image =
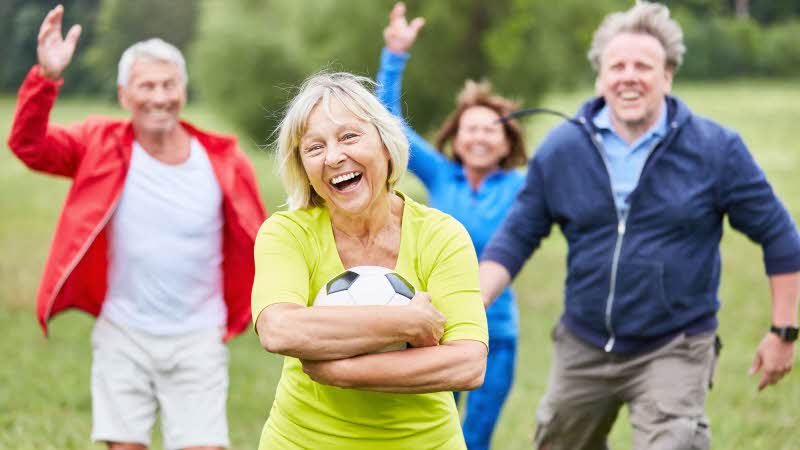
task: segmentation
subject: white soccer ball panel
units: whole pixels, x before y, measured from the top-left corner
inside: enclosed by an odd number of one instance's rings
[[[352,297],[355,304],[360,306],[371,305],[388,305],[395,293],[394,289],[383,274],[369,273],[367,274],[361,274],[355,281],[348,290]]]
[[[387,304],[389,305],[400,306],[406,305],[410,304],[411,300],[406,297],[402,295],[398,294],[395,293]]]
[[[349,290],[340,291],[329,295],[326,294],[326,288],[324,285],[318,293],[314,301],[313,306],[355,306],[356,304]]]
[[[315,298],[313,305],[318,306],[357,306],[380,305],[406,305],[411,302],[407,296],[413,296],[414,288],[401,276],[386,268],[377,266],[358,266],[349,269],[335,277],[322,287]]]
[[[314,300],[313,306],[358,306],[377,305],[400,306],[409,304],[412,300],[405,295],[414,296],[414,287],[399,275],[388,269],[376,266],[358,266],[350,269],[336,276],[321,288]],[[407,343],[398,343],[379,350],[378,353],[401,350],[407,348]]]

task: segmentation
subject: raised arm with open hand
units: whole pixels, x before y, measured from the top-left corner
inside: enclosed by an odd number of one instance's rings
[[[62,22],[64,9],[61,4],[49,11],[42,24],[38,37],[37,55],[41,73],[45,76],[52,79],[58,79],[71,60],[81,32],[81,26],[76,24],[71,27],[65,38],[62,38]]]
[[[384,30],[384,37],[386,46],[391,52],[398,53],[404,53],[408,51],[414,43],[417,37],[419,31],[425,23],[425,19],[421,17],[417,17],[408,23],[405,16],[406,10],[406,5],[402,2],[397,2],[394,6],[389,16],[389,24]]]

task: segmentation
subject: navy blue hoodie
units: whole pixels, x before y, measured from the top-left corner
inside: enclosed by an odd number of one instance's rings
[[[592,119],[605,103],[600,97],[584,104],[577,117],[553,128],[529,163],[526,183],[510,212],[483,252],[482,259],[498,262],[514,277],[556,222],[568,241],[567,273],[563,324],[584,341],[616,353],[634,353],[654,348],[680,333],[692,334],[715,329],[721,265],[719,247],[725,215],[733,227],[762,246],[767,275],[800,271],[800,239],[796,226],[738,135],[709,120],[693,114],[685,104],[675,97],[667,97],[669,132],[647,158],[638,184],[628,198],[630,207],[626,216],[620,216],[614,204],[609,174]]]

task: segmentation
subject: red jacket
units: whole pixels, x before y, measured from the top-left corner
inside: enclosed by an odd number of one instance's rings
[[[122,192],[131,156],[134,133],[131,122],[101,117],[90,117],[85,121],[67,127],[49,123],[49,115],[63,81],[54,81],[39,74],[38,66],[34,66],[19,89],[18,102],[8,143],[13,152],[31,169],[72,178],[73,182],[59,218],[37,296],[37,316],[46,336],[49,319],[67,308],[75,307],[97,316],[106,295],[108,266],[108,224]],[[251,320],[250,296],[254,274],[253,247],[258,228],[267,216],[260,199],[253,167],[233,138],[204,132],[183,121],[182,125],[205,148],[223,195],[223,212],[225,220],[223,242],[223,275],[224,297],[227,307],[227,340],[246,329]]]

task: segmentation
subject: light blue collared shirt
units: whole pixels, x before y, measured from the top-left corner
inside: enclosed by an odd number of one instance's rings
[[[631,145],[622,139],[615,131],[611,123],[610,111],[607,103],[594,117],[593,122],[600,134],[603,152],[608,164],[615,205],[621,216],[625,215],[629,207],[628,197],[637,185],[644,165],[649,154],[668,132],[666,100],[662,104],[660,118],[646,133]]]

